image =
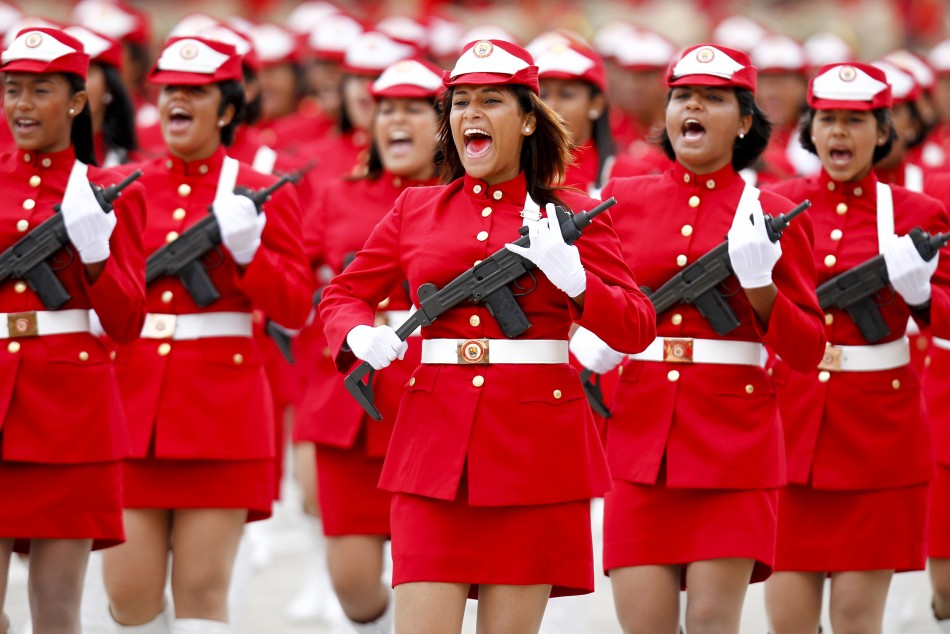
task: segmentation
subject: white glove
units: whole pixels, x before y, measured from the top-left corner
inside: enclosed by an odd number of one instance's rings
[[[394,359],[403,359],[408,347],[407,343],[399,339],[394,329],[385,325],[374,327],[363,325],[357,325],[346,336],[346,341],[354,355],[361,360],[367,362],[377,371],[390,365]]]
[[[547,217],[529,225],[529,247],[525,248],[512,244],[504,245],[511,251],[533,262],[556,287],[572,298],[581,295],[586,289],[586,275],[577,247],[564,242],[553,204],[548,203],[546,207]]]
[[[611,348],[595,334],[583,327],[579,327],[569,341],[569,349],[584,367],[598,374],[603,374],[612,370],[623,361],[626,355],[616,351]]]
[[[783,253],[779,241],[773,243],[769,238],[764,213],[758,200],[752,198],[749,203],[743,205],[744,209],[738,209],[731,227],[727,234],[729,255],[732,268],[742,288],[749,289],[769,286],[772,282],[772,270]],[[748,221],[751,213],[752,221]]]
[[[938,266],[939,252],[931,261],[926,261],[921,257],[909,235],[899,236],[891,236],[885,243],[881,251],[884,258],[890,282],[893,288],[902,296],[907,304],[913,306],[925,304],[931,297],[931,285],[930,280]]]
[[[110,254],[109,240],[117,223],[115,212],[105,213],[96,198],[91,183],[77,170],[72,170],[60,208],[68,238],[78,252],[81,261],[85,264],[99,263],[107,259]]]
[[[249,197],[235,194],[227,194],[213,201],[213,211],[219,225],[222,241],[231,254],[234,260],[240,265],[247,265],[252,261],[261,243],[261,237],[266,221],[266,215],[262,213],[258,214],[255,205]]]

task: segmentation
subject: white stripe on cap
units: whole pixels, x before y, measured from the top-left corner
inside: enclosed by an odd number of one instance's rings
[[[527,62],[497,46],[495,46],[486,40],[482,40],[474,45],[462,54],[451,73],[450,78],[454,79],[462,75],[473,73],[494,73],[506,75],[512,75],[530,66]]]
[[[887,88],[887,84],[881,82],[871,77],[863,71],[853,66],[847,65],[839,65],[831,68],[815,78],[812,85],[813,94],[816,98],[843,101],[871,101],[875,95]]]
[[[674,80],[693,75],[707,75],[730,79],[738,71],[744,68],[744,66],[716,47],[710,46],[703,46],[692,51],[681,59],[674,67],[672,76]]]
[[[354,19],[344,14],[333,14],[326,17],[319,23],[314,26],[309,35],[309,45],[317,51],[326,52],[344,53],[349,45],[363,32],[362,26]]]
[[[83,0],[73,9],[72,20],[80,25],[91,28],[116,39],[120,39],[136,29],[136,17],[128,13],[113,2],[98,0]]]
[[[356,39],[351,41],[346,51],[344,64],[351,67],[363,69],[376,69],[381,72],[396,62],[412,56],[414,52],[412,47],[397,42],[382,33],[372,31],[363,33]]]
[[[380,91],[399,85],[409,85],[418,86],[426,90],[435,91],[442,86],[442,78],[415,60],[403,60],[387,68],[383,73],[373,84],[373,90]]]
[[[207,40],[219,42],[233,46],[238,54],[242,56],[247,55],[251,50],[251,44],[232,29],[226,26],[218,24],[200,31],[197,35]]]
[[[254,48],[261,61],[266,62],[285,59],[294,51],[296,44],[294,37],[287,31],[276,25],[270,24],[263,24],[255,27],[250,33]]]
[[[216,51],[200,41],[188,38],[177,41],[166,48],[157,62],[157,66],[159,70],[206,74],[214,74],[230,57]]]
[[[594,61],[570,47],[565,46],[559,50],[555,47],[549,47],[534,58],[539,70],[539,74],[547,72],[562,72],[577,76],[581,76],[594,65]]]
[[[779,34],[773,34],[762,38],[750,52],[750,57],[753,64],[760,69],[786,69],[794,71],[803,68],[807,65],[804,48],[792,39]]]
[[[29,31],[16,38],[10,46],[4,51],[0,57],[4,63],[16,60],[35,60],[47,63],[66,55],[77,53],[75,49],[61,42],[51,35],[37,31]]]
[[[878,61],[871,64],[884,72],[887,79],[887,83],[891,85],[892,89],[892,97],[895,99],[905,99],[912,92],[915,87],[915,81],[913,76],[894,65],[886,61]]]
[[[620,65],[627,66],[648,66],[665,69],[675,56],[676,51],[669,41],[657,33],[632,28],[628,37],[618,44],[614,55]]]
[[[94,59],[110,48],[111,48],[111,42],[81,26],[71,26],[62,30],[81,42],[85,53]]]

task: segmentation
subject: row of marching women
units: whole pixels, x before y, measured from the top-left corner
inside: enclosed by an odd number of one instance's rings
[[[31,624],[35,633],[79,632],[83,579],[91,550],[100,550],[109,628],[119,634],[231,633],[229,595],[245,525],[271,515],[285,408],[297,404],[294,440],[317,448],[298,465],[312,513],[321,515],[330,582],[348,627],[363,633],[460,632],[467,599],[477,599],[480,631],[538,632],[550,598],[591,593],[594,586],[591,499],[604,497],[604,566],[624,632],[738,632],[748,585],[764,580],[771,633],[818,632],[825,580],[830,577],[829,621],[836,632],[880,632],[893,575],[931,566],[934,617],[950,632],[950,478],[943,410],[950,339],[950,263],[939,255],[949,237],[947,177],[925,170],[927,133],[938,121],[925,65],[903,53],[871,65],[843,59],[810,70],[793,41],[768,35],[742,51],[720,42],[675,50],[643,31],[625,31],[607,61],[571,32],[547,33],[524,47],[502,38],[475,38],[439,69],[393,31],[367,31],[332,12],[313,26],[313,49],[324,47],[325,107],[302,108],[302,69],[284,33],[239,29],[199,15],[179,24],[146,76],[158,93],[153,125],[137,125],[146,144],[134,144],[133,98],[123,87],[118,44],[88,29],[30,26],[12,36],[0,58],[6,117],[16,150],[0,157],[0,176],[9,196],[0,214],[0,369],[0,608],[12,552],[29,553]],[[661,83],[660,105],[608,99],[624,64]],[[926,362],[911,364],[910,320],[934,342]],[[297,372],[288,372],[264,329],[297,356]],[[383,580],[385,543],[392,545],[392,589]]]

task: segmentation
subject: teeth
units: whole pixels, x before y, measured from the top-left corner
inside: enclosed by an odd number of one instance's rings
[[[481,129],[475,128],[469,128],[464,130],[464,136],[471,136],[476,134],[480,134],[486,136],[491,136],[487,132]]]
[[[188,112],[184,109],[179,107],[173,107],[169,113],[173,116],[190,116]]]
[[[389,138],[392,141],[397,141],[408,140],[410,139],[410,135],[407,131],[398,130],[390,133]]]

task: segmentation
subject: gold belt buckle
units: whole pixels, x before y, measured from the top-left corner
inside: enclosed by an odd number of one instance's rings
[[[143,333],[143,338],[154,339],[172,339],[175,331],[177,315],[156,314],[148,314],[146,318],[145,327]]]
[[[671,363],[678,363],[689,364],[693,363],[693,338],[664,338],[663,343],[663,361]]]
[[[841,372],[841,363],[842,349],[826,342],[826,347],[821,361],[817,368],[820,370],[835,372]]]
[[[14,338],[33,337],[38,336],[37,316],[35,311],[26,311],[28,312],[13,313],[7,314],[8,334],[9,338]]]
[[[473,339],[463,341],[457,345],[457,353],[458,363],[468,365],[487,365],[489,362],[489,343],[488,339]]]

